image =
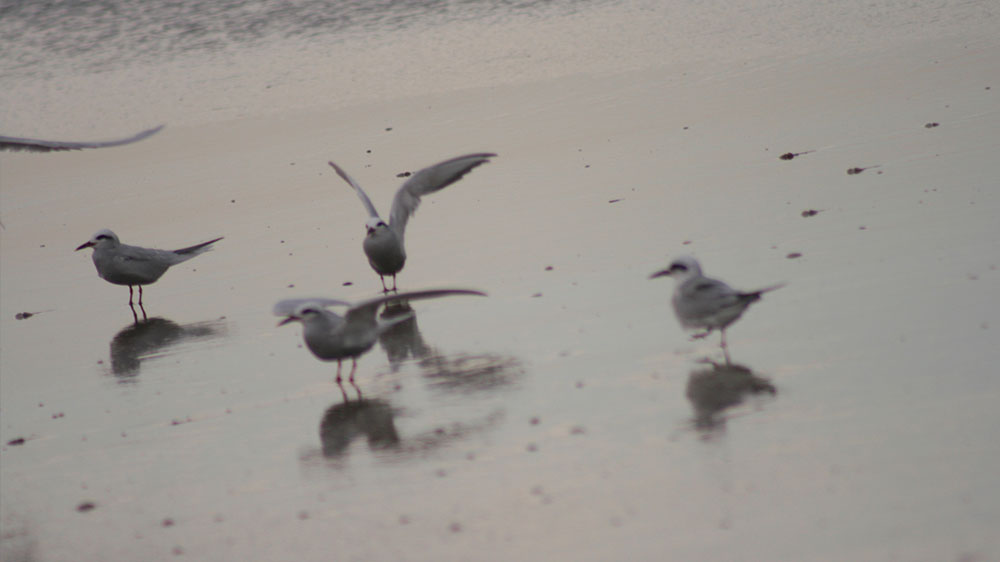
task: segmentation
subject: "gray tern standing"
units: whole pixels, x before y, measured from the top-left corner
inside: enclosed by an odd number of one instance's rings
[[[90,240],[76,248],[77,251],[87,248],[94,248],[92,258],[100,277],[113,284],[129,286],[130,292],[129,304],[137,320],[133,302],[133,286],[139,286],[139,305],[146,317],[142,299],[142,286],[156,281],[172,266],[188,260],[210,250],[212,244],[223,238],[221,237],[189,247],[172,251],[146,248],[122,244],[115,233],[107,229],[102,229],[93,235]]]
[[[378,335],[392,326],[409,318],[408,314],[386,322],[379,322],[375,314],[381,306],[401,299],[414,300],[455,295],[487,296],[483,292],[460,289],[436,289],[401,293],[394,295],[377,297],[354,304],[341,300],[325,298],[302,298],[282,300],[275,305],[273,311],[275,315],[286,317],[277,325],[281,326],[297,321],[303,325],[303,337],[308,348],[319,359],[325,361],[338,361],[336,383],[341,383],[341,366],[344,359],[352,358],[352,368],[348,380],[353,383],[357,365],[357,358],[372,348],[377,341]],[[331,306],[348,306],[344,316],[326,309]]]
[[[705,332],[693,335],[697,338],[703,338],[710,334],[712,330],[717,329],[721,332],[721,346],[728,364],[730,360],[727,347],[725,331],[727,327],[737,320],[751,304],[761,299],[763,293],[783,287],[783,283],[758,290],[746,292],[737,291],[722,281],[704,276],[697,260],[689,256],[683,256],[674,259],[668,268],[652,274],[650,279],[665,276],[673,276],[677,282],[672,298],[672,304],[676,315],[682,327],[689,329],[704,328]]]
[[[353,187],[369,215],[366,225],[367,234],[362,246],[371,266],[380,277],[385,294],[390,291],[385,284],[385,276],[391,275],[393,280],[392,292],[396,290],[396,274],[403,269],[406,259],[404,244],[404,235],[407,222],[419,206],[421,196],[440,190],[457,181],[474,168],[486,162],[497,154],[489,153],[476,153],[453,158],[423,169],[415,173],[402,185],[394,196],[388,224],[382,220],[371,201],[359,184],[341,168],[331,161],[329,165],[335,169],[338,175]]]

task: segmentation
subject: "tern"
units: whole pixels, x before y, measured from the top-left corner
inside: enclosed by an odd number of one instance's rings
[[[284,316],[277,326],[281,326],[300,321],[303,327],[303,337],[308,348],[319,359],[325,361],[338,361],[336,383],[341,383],[342,360],[352,359],[349,381],[353,383],[357,365],[357,359],[373,347],[380,334],[392,326],[408,319],[410,315],[396,317],[388,322],[379,322],[375,314],[382,305],[403,299],[414,300],[456,295],[486,296],[484,292],[462,289],[434,289],[386,295],[352,304],[342,300],[326,298],[299,298],[282,300],[275,305],[273,311],[276,316]],[[332,306],[348,306],[347,311],[342,315],[326,309]]]
[[[118,236],[109,229],[102,229],[95,233],[88,241],[76,248],[76,252],[85,248],[93,248],[92,258],[98,273],[99,277],[113,284],[129,286],[130,294],[129,304],[135,316],[133,301],[133,286],[139,286],[139,305],[145,315],[142,299],[143,295],[142,286],[155,282],[172,266],[188,260],[210,250],[212,244],[223,238],[221,237],[189,247],[171,251],[138,247],[120,243]]]
[[[362,246],[373,270],[380,276],[384,293],[390,292],[385,283],[385,276],[392,276],[393,284],[391,291],[396,291],[396,275],[403,269],[406,259],[404,243],[404,234],[409,217],[415,213],[422,196],[438,191],[459,180],[474,168],[489,161],[496,153],[474,153],[450,159],[415,172],[399,189],[394,196],[390,212],[390,219],[387,224],[380,216],[369,198],[360,185],[338,165],[331,161],[329,165],[354,189],[369,215],[366,225],[367,234]]]
[[[697,260],[689,255],[675,258],[668,268],[651,274],[650,279],[666,276],[674,277],[677,282],[672,298],[672,304],[676,315],[683,328],[692,329],[706,329],[704,333],[694,334],[695,338],[704,338],[717,328],[721,334],[721,345],[728,364],[729,360],[725,330],[740,317],[751,304],[761,299],[761,294],[783,287],[782,283],[754,291],[744,292],[738,291],[722,281],[704,276]]]

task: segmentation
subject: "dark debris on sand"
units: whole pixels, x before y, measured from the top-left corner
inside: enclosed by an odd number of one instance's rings
[[[797,152],[799,153],[788,152],[781,155],[778,159],[785,160],[791,160],[799,156],[815,152],[814,150],[807,150],[809,151]]]

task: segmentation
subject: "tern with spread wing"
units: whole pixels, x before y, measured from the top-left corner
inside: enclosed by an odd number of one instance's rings
[[[672,304],[676,315],[682,327],[689,329],[706,329],[703,333],[696,334],[694,338],[703,338],[717,328],[721,333],[721,346],[728,363],[729,359],[725,333],[726,328],[738,319],[751,304],[761,299],[762,294],[785,286],[780,284],[754,291],[745,292],[737,291],[722,281],[704,276],[697,260],[689,256],[683,256],[674,260],[668,268],[652,274],[650,278],[669,276],[674,277],[677,283],[672,298]]]
[[[404,235],[408,219],[416,211],[422,196],[438,191],[459,180],[470,171],[497,155],[492,153],[476,153],[453,158],[423,169],[412,175],[399,189],[393,199],[388,224],[381,218],[368,196],[357,182],[340,167],[331,161],[329,165],[354,189],[369,215],[366,225],[367,234],[362,246],[371,266],[380,277],[385,294],[390,291],[385,284],[385,276],[392,276],[393,284],[391,291],[396,291],[396,275],[403,269],[406,259]]]
[[[275,305],[273,311],[276,316],[285,316],[278,326],[300,321],[303,327],[303,337],[308,348],[319,360],[338,362],[336,381],[340,384],[342,360],[352,359],[352,368],[348,380],[353,383],[358,358],[373,347],[380,334],[395,324],[407,320],[410,315],[398,316],[387,322],[379,322],[377,312],[382,305],[403,299],[409,301],[455,295],[487,296],[483,292],[461,289],[436,289],[401,293],[367,300],[354,304],[341,300],[325,298],[303,298],[282,300]],[[348,306],[347,311],[342,315],[326,309],[332,306]]]

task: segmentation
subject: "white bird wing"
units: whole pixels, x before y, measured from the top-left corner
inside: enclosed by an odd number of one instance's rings
[[[454,295],[488,296],[483,292],[474,290],[458,289],[432,289],[426,290],[399,293],[378,297],[360,302],[350,307],[346,314],[348,321],[354,319],[370,321],[374,322],[374,318],[379,306],[388,302],[402,300],[406,301],[440,297]]]
[[[350,306],[350,303],[342,300],[319,297],[314,297],[310,298],[295,298],[282,300],[275,304],[273,310],[274,315],[279,316],[287,316],[291,314],[303,304],[312,303],[318,307],[323,308],[330,306]]]
[[[144,139],[160,131],[166,125],[161,125],[150,129],[146,130],[130,137],[107,141],[83,142],[61,141],[54,141],[4,136],[0,136],[0,150],[36,152],[48,152],[110,147],[133,143]]]
[[[399,237],[403,237],[408,219],[416,210],[420,203],[420,197],[437,191],[457,181],[474,168],[489,161],[489,158],[497,156],[493,153],[476,153],[457,157],[444,161],[423,169],[415,173],[400,187],[395,196],[391,207],[389,224]]]
[[[119,244],[110,251],[109,254],[113,260],[124,262],[147,262],[162,266],[170,266],[185,260],[187,258],[178,255],[171,251],[134,246],[123,244]]]
[[[357,182],[345,171],[333,162],[329,161],[328,163],[337,173],[344,180],[354,189],[357,195],[366,209],[370,217],[376,218],[380,218],[378,213],[368,196]]]
[[[678,287],[680,297],[678,305],[685,313],[696,317],[714,314],[725,308],[732,306],[740,300],[740,293],[721,280],[704,277],[696,277]]]

